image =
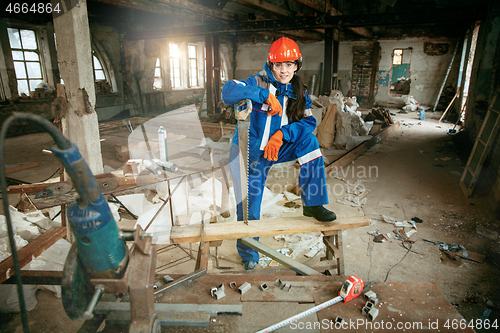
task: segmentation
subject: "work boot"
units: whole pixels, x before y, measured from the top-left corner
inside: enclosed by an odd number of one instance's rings
[[[255,261],[251,261],[251,260],[249,261],[244,261],[243,263],[243,267],[247,270],[252,270],[256,268],[257,266],[257,262]]]
[[[317,206],[303,207],[303,215],[309,217],[313,217],[322,222],[330,222],[335,220],[336,219],[336,215],[334,212],[330,211],[322,206],[323,205],[321,205]]]

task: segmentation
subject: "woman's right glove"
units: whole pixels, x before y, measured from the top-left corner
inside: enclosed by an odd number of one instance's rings
[[[266,102],[268,105],[270,110],[268,112],[268,116],[273,116],[278,113],[279,113],[280,118],[282,115],[282,107],[280,103],[275,96],[271,93],[269,93],[269,96]]]

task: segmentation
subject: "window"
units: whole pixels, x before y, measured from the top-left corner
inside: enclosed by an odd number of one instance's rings
[[[8,28],[8,33],[16,75],[18,90],[18,94],[23,94],[30,95],[30,91],[35,91],[35,89],[43,80],[41,63],[36,35],[34,30]]]
[[[179,45],[177,44],[169,44],[170,64],[170,71],[171,87],[174,88],[180,88],[181,86],[181,73],[180,58],[180,54]]]
[[[198,78],[197,51],[197,47],[194,45],[188,45],[188,51],[189,73],[189,87],[197,87],[199,86],[198,82]]]
[[[93,53],[93,59],[94,73],[95,81],[106,80],[105,74],[102,66],[100,60],[96,57],[95,52],[94,50]]]
[[[161,59],[157,58],[155,66],[154,77],[153,88],[156,89],[161,89],[162,87],[162,82],[161,69],[160,60]]]
[[[93,41],[92,44],[92,61],[96,93],[100,95],[101,94],[109,94],[115,92],[116,83],[113,72],[112,68],[110,65],[109,60],[105,53],[99,45]]]
[[[395,49],[393,55],[393,65],[401,65],[402,63],[403,50],[401,49]]]

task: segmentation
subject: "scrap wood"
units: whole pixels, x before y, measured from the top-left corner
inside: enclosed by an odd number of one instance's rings
[[[17,251],[18,260],[21,268],[25,266],[60,239],[66,235],[66,227],[53,227]],[[0,283],[2,283],[12,276],[14,275],[13,267],[14,263],[13,263],[12,255],[0,263]]]
[[[6,168],[5,173],[13,172],[30,168],[32,168],[36,167],[40,164],[36,163],[27,164],[22,163],[15,167]]]

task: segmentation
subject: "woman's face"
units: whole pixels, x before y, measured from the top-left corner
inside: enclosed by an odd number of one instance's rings
[[[294,74],[297,69],[297,64],[294,62],[283,62],[281,63],[272,63],[272,72],[276,80],[283,84],[287,84],[290,83],[291,79],[293,78]]]

